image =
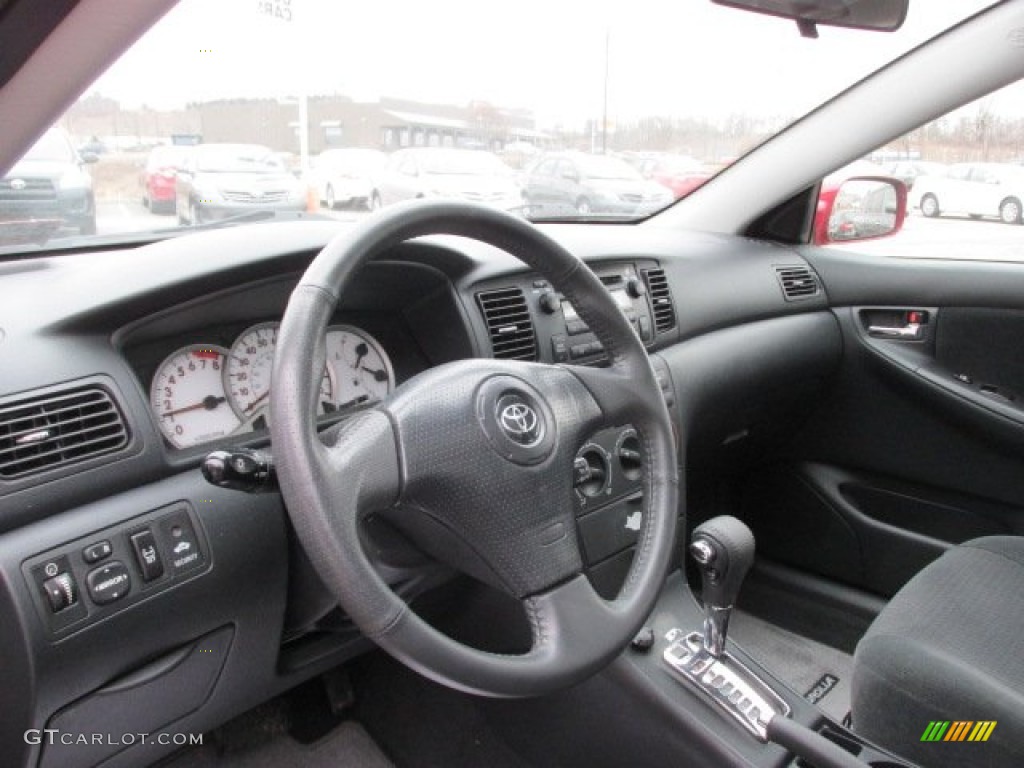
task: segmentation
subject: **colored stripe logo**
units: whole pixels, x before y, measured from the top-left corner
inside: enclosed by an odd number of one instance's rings
[[[975,742],[983,742],[988,741],[998,721],[930,721],[919,741],[926,742],[962,742],[966,741]]]

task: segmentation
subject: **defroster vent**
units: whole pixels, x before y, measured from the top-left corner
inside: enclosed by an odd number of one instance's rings
[[[128,433],[122,414],[107,391],[98,387],[87,387],[24,397],[0,403],[0,478],[16,478],[75,463],[122,448],[128,443]]]
[[[656,268],[641,271],[650,297],[654,318],[655,331],[662,334],[676,326],[676,315],[664,269]]]
[[[537,346],[535,333],[528,305],[522,290],[516,286],[508,288],[478,293],[476,297],[484,317],[491,343],[494,357],[500,359],[537,360]]]
[[[821,293],[821,286],[817,274],[807,266],[777,266],[775,269],[785,297],[787,301],[794,301],[811,298]]]

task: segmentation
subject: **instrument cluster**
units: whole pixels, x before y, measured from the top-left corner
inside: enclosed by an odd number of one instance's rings
[[[269,397],[271,390],[271,373],[279,326],[278,322],[264,322],[250,326],[240,333],[229,348],[216,345],[191,344],[175,350],[158,365],[150,386],[150,403],[162,434],[174,448],[187,448],[231,435],[266,429],[269,425]],[[395,388],[395,376],[390,358],[378,341],[362,329],[349,325],[331,325],[325,332],[326,363],[317,404],[317,415],[322,416],[367,402],[383,399]]]

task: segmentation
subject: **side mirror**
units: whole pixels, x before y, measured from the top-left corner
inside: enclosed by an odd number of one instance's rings
[[[85,151],[80,153],[80,159],[82,163],[87,164],[93,164],[98,162],[99,156],[95,152],[89,151]]]
[[[817,245],[872,239],[894,235],[901,230],[905,219],[907,207],[907,189],[905,184],[897,179],[885,177],[859,177],[848,179],[838,184],[823,183],[820,193],[814,220],[813,243]]]

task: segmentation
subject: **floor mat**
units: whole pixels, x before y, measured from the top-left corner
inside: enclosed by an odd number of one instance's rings
[[[788,631],[742,611],[734,611],[730,620],[729,638],[776,676],[806,698],[813,701],[829,716],[841,723],[850,708],[850,681],[853,661],[851,655]]]
[[[241,748],[231,749],[225,752],[212,745],[189,750],[165,764],[160,764],[164,768],[395,768],[359,723],[348,721],[341,724],[320,740],[307,744],[297,742],[285,733],[276,734],[268,740]]]

